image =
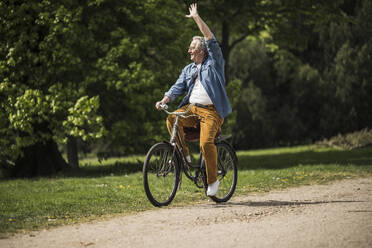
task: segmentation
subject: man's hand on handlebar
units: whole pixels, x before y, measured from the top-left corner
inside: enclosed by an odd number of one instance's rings
[[[156,102],[155,106],[156,108],[156,109],[160,110],[165,108],[166,110],[167,106],[166,104],[169,102],[170,102],[170,98],[168,96],[164,96],[164,98],[160,101]]]
[[[168,109],[168,105],[166,104],[162,104],[160,103],[158,110],[167,110]]]

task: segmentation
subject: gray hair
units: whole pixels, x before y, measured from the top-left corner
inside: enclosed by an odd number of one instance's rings
[[[206,41],[205,43],[205,38],[201,36],[195,36],[191,39],[193,40],[197,40],[199,41],[198,44],[197,48],[199,51],[203,51],[207,52]]]

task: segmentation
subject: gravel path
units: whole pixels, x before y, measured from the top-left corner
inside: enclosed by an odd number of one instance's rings
[[[234,198],[226,204],[215,204],[211,202],[194,206],[182,207],[172,207],[143,212],[135,215],[120,217],[106,221],[59,227],[47,230],[25,234],[19,234],[7,239],[0,240],[0,247],[18,248],[25,247],[29,248],[74,247],[136,247],[190,247],[194,248],[205,247],[299,247],[303,248],[310,247],[372,247],[372,177],[361,179],[349,179],[326,185],[320,185],[306,186],[262,194],[257,194],[241,198]]]

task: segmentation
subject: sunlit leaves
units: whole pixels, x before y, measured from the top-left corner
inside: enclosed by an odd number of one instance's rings
[[[96,114],[99,107],[99,97],[94,97],[90,98],[86,96],[80,98],[76,101],[75,105],[68,110],[69,114],[66,119],[63,123],[64,128],[69,131],[70,136],[80,137],[84,140],[98,138],[102,137],[105,131],[102,125],[103,118]]]
[[[90,73],[86,69],[90,65],[83,62],[92,47],[92,36],[81,22],[83,15],[83,6],[73,1],[63,3],[46,1],[30,1],[22,4],[12,2],[7,5],[0,4],[0,12],[5,14],[0,16],[0,22],[4,24],[0,29],[0,52],[3,56],[0,62],[0,73],[1,77],[0,86],[0,108],[2,112],[0,123],[4,126],[0,128],[1,139],[0,150],[5,152],[10,158],[15,159],[21,154],[20,150],[24,147],[52,139],[56,141],[63,141],[69,136],[80,137],[84,140],[99,138],[104,134],[103,119],[98,113],[99,105],[99,96],[90,96],[86,89],[87,85],[85,78]]]

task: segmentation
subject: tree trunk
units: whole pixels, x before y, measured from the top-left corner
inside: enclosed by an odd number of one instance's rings
[[[59,171],[63,169],[67,168],[67,164],[59,151],[56,143],[52,139],[42,143],[40,142],[28,147],[23,149],[23,156],[16,161],[11,175],[17,177],[26,177],[45,176],[54,174]]]
[[[79,167],[78,152],[77,143],[77,139],[74,137],[69,137],[67,143],[67,151],[68,163],[70,168],[77,168]]]

